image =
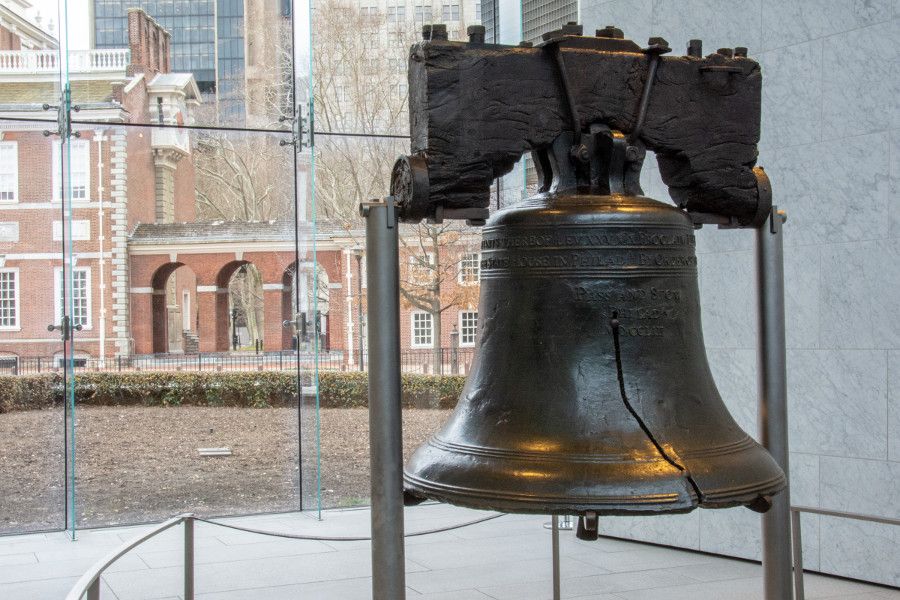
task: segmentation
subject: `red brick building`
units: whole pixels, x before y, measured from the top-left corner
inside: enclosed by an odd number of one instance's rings
[[[74,332],[74,355],[104,360],[125,356],[168,353],[224,352],[231,349],[235,323],[229,286],[235,274],[252,266],[260,280],[259,344],[264,352],[310,346],[318,330],[322,349],[348,367],[358,366],[360,345],[365,346],[365,281],[362,233],[321,224],[314,237],[311,226],[291,221],[198,221],[198,133],[177,126],[190,125],[201,98],[191,74],[169,72],[169,34],[141,10],[129,10],[129,49],[70,51],[68,76],[78,135],[65,142],[44,132],[55,127],[54,114],[42,107],[60,96],[58,51],[54,37],[0,5],[0,104],[0,358],[60,356],[61,336],[46,327],[60,324],[65,302],[78,331]],[[409,294],[402,299],[401,348],[421,354],[423,362],[433,364],[430,347],[474,346],[477,328],[478,234],[456,232],[439,240],[419,236],[410,228],[401,255],[401,277]],[[440,287],[440,319],[430,290]],[[301,248],[294,246],[298,226]]]
[[[59,136],[44,133],[56,127],[55,112],[47,112],[42,105],[57,103],[61,93],[59,55],[48,33],[8,27],[11,11],[4,8],[0,38],[8,50],[0,52],[0,179],[0,354],[7,356],[54,356],[62,350],[59,334],[47,331],[48,325],[59,325],[63,311],[63,289],[69,288],[68,302],[73,324],[82,328],[75,333],[74,352],[101,358],[133,353],[129,275],[128,234],[140,223],[192,220],[195,212],[193,169],[189,133],[179,130],[126,127],[122,124],[153,121],[168,124],[189,124],[191,111],[199,102],[199,93],[191,75],[168,72],[168,34],[142,11],[129,12],[130,49],[71,51],[68,61],[72,103],[79,108],[77,119],[93,123],[89,126],[74,126],[78,136],[62,142]],[[177,293],[193,285],[191,281],[179,281]]]

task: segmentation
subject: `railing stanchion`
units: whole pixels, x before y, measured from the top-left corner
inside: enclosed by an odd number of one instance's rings
[[[791,510],[792,557],[793,565],[794,591],[794,600],[805,600],[803,576],[802,541],[801,532],[801,513],[795,510]]]
[[[87,600],[100,600],[100,590],[101,580],[98,578],[91,584],[87,591],[87,595],[86,596]]]
[[[183,524],[184,528],[184,600],[194,600],[194,520],[192,514],[185,517]]]

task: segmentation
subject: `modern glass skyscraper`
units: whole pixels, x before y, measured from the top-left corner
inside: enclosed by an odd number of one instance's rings
[[[202,94],[215,94],[219,119],[231,120],[244,118],[245,56],[244,0],[93,0],[94,12],[94,41],[96,49],[127,47],[127,9],[135,7],[141,8],[172,34],[172,71],[193,73]]]

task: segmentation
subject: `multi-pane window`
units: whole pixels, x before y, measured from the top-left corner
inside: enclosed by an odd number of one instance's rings
[[[434,253],[429,252],[421,255],[410,255],[408,258],[408,278],[411,282],[422,285],[431,281],[436,262]]]
[[[361,16],[366,17],[376,17],[378,12],[377,6],[370,5],[366,6],[360,6],[360,12]]]
[[[448,4],[446,3],[442,5],[442,17],[444,21],[459,21],[460,17],[460,4]]]
[[[4,269],[0,271],[0,329],[15,329],[19,327],[18,288],[18,272],[14,269]]]
[[[432,346],[433,340],[433,326],[431,313],[420,311],[412,312],[412,347],[417,348]]]
[[[480,1],[476,1],[475,6],[475,18],[477,23],[481,23],[482,21],[482,6]]]
[[[428,5],[416,4],[415,7],[414,18],[416,22],[421,24],[430,23],[432,20],[432,7],[429,3]]]
[[[387,6],[387,21],[395,23],[399,22],[402,23],[405,19],[406,12],[406,8],[405,4],[398,4],[400,5]]]
[[[61,151],[61,141],[56,141],[53,146],[52,160],[53,164],[53,198],[57,200],[61,197],[60,192],[66,197],[76,201],[80,200],[84,201],[90,199],[89,193],[90,187],[90,146],[88,140],[70,140],[69,145],[68,160],[65,166],[69,173],[69,177],[67,189],[62,189],[63,181],[61,175],[63,166],[61,156],[65,156]]]
[[[71,288],[66,288],[65,271],[61,268],[56,268],[55,288],[56,306],[56,313],[59,320],[71,309],[70,316],[70,323],[73,327],[79,325],[85,328],[90,328],[91,324],[90,318],[91,304],[90,271],[87,267],[76,267],[71,270]]]
[[[479,281],[480,271],[480,256],[478,252],[474,252],[465,254],[459,263],[458,276],[458,282],[463,285],[471,285],[475,284]]]
[[[0,142],[0,202],[7,203],[18,202],[18,149],[17,142]]]
[[[478,315],[477,311],[462,311],[459,316],[460,322],[460,336],[459,341],[461,346],[474,346],[476,339],[477,331]]]

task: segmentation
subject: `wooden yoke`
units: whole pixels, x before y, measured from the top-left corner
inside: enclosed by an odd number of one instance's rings
[[[746,49],[722,49],[703,58],[699,42],[693,40],[686,56],[660,56],[669,49],[661,38],[652,38],[650,47],[642,49],[613,27],[597,31],[597,37],[583,37],[580,26],[572,24],[544,36],[542,44],[512,46],[483,44],[476,31],[469,42],[448,42],[443,26],[425,26],[430,39],[412,46],[409,64],[410,121],[412,154],[396,162],[391,186],[404,222],[458,217],[478,224],[486,217],[492,180],[509,172],[525,152],[533,152],[540,171],[541,153],[558,147],[561,134],[574,141],[569,159],[575,163],[591,161],[577,141],[599,127],[623,133],[628,144],[629,170],[639,173],[646,148],[656,153],[661,175],[675,203],[692,214],[721,217],[735,226],[754,226],[768,215],[767,196],[760,190],[759,175],[754,169],[760,132],[761,72],[757,62],[746,57]],[[645,117],[637,129],[642,99],[647,95]],[[658,61],[653,79],[648,82],[652,61]]]

